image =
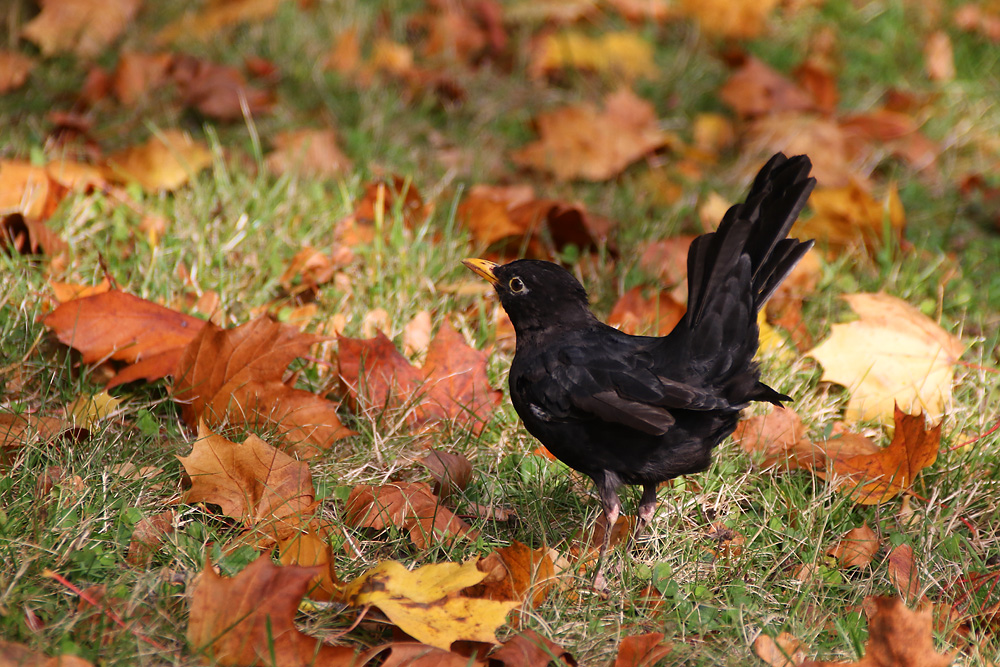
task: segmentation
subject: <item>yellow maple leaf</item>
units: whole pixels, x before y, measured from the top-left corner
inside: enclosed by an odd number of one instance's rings
[[[205,145],[194,140],[184,132],[174,129],[167,129],[159,133],[144,144],[124,149],[109,156],[108,163],[112,175],[123,181],[135,181],[148,191],[164,190],[173,191],[185,184],[192,176],[210,164],[212,160],[211,153]]]
[[[487,574],[477,569],[475,559],[463,563],[432,563],[409,572],[401,563],[394,561],[382,562],[345,587],[343,594],[344,601],[355,606],[373,605],[379,608],[395,625],[418,641],[448,651],[453,642],[461,640],[497,643],[495,629],[505,622],[508,613],[520,603],[471,598],[459,595],[460,590],[480,583]]]
[[[931,420],[939,420],[951,397],[954,365],[964,350],[963,343],[906,302],[884,293],[847,295],[843,297],[861,318],[853,322],[833,325],[830,337],[807,353],[824,367],[822,380],[846,386],[850,394],[845,419],[850,422],[868,419],[891,423],[896,403],[906,412],[925,411]]]
[[[594,38],[577,31],[565,31],[545,36],[540,43],[529,68],[532,75],[538,77],[560,69],[577,69],[616,74],[628,79],[654,76],[658,71],[653,60],[653,46],[635,33],[624,31],[611,32]]]

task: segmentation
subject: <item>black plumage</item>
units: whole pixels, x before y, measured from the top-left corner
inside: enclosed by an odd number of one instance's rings
[[[729,208],[717,231],[695,238],[688,253],[688,311],[670,334],[664,337],[631,336],[602,323],[589,311],[586,291],[571,274],[555,263],[524,259],[502,265],[471,259],[464,264],[493,284],[516,332],[516,349],[509,376],[510,398],[526,429],[567,465],[593,478],[610,527],[621,511],[617,491],[622,484],[644,486],[638,511],[641,531],[655,511],[657,483],[708,467],[712,450],[735,429],[741,410],[754,400],[777,404],[791,399],[762,383],[754,359],[759,343],[757,312],[813,243],[786,238],[815,184],[807,156],[787,158],[779,152],[758,173],[745,202]]]

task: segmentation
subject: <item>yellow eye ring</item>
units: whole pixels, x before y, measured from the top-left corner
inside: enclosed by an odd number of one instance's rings
[[[520,278],[516,277],[512,277],[508,285],[512,292],[516,293],[520,292],[524,290],[524,285]]]

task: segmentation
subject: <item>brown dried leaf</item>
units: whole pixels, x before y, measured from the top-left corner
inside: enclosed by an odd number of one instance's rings
[[[50,56],[63,52],[72,52],[83,58],[94,58],[121,34],[134,17],[141,4],[141,0],[37,0],[42,11],[25,25],[21,32],[24,38],[36,44],[45,56]]]
[[[887,560],[887,570],[891,581],[904,600],[917,600],[922,586],[919,579],[919,575],[914,564],[914,553],[911,545],[903,544],[894,548],[889,554]]]
[[[527,630],[511,638],[496,651],[489,656],[491,664],[497,662],[502,667],[550,667],[553,663],[573,667],[578,664],[574,657],[567,651],[557,644],[540,635],[532,630]]]
[[[334,403],[308,391],[296,389],[282,379],[289,364],[296,358],[308,354],[310,347],[325,338],[302,333],[293,327],[278,323],[265,315],[233,329],[222,329],[208,322],[186,348],[178,363],[173,390],[174,399],[182,404],[182,417],[192,427],[204,419],[210,425],[229,421],[244,424],[251,428],[271,423],[280,430],[295,453],[308,457],[328,448],[336,441],[354,433],[341,424]]]
[[[237,68],[197,59],[190,56],[177,56],[170,75],[176,85],[183,104],[196,110],[204,116],[221,120],[243,120],[245,111],[251,115],[269,112],[276,101],[273,93],[250,86]]]
[[[759,658],[773,667],[795,667],[801,664],[805,658],[805,648],[802,642],[789,633],[781,632],[776,639],[764,634],[758,635],[753,644],[754,651]]]
[[[629,334],[636,335],[665,336],[672,330],[681,319],[686,311],[686,307],[678,301],[668,292],[653,288],[644,289],[641,285],[627,291],[612,307],[607,323]]]
[[[134,526],[128,549],[127,562],[136,567],[144,567],[149,565],[153,555],[159,548],[165,538],[173,532],[177,515],[176,511],[171,509],[142,519]]]
[[[206,322],[118,290],[112,290],[104,293],[68,301],[62,304],[44,318],[44,323],[55,332],[59,341],[81,351],[83,363],[92,363],[109,359],[123,361],[130,364],[109,381],[108,388],[140,379],[151,381],[173,374],[185,348],[199,333]]]
[[[299,603],[320,567],[274,566],[268,554],[263,554],[233,578],[222,577],[215,573],[209,561],[190,589],[190,610],[186,637],[195,651],[203,651],[218,664],[229,666],[259,664],[274,667],[303,667],[320,664],[330,667],[351,667],[359,663],[355,649],[347,647],[333,647],[303,633],[295,626],[294,619]]]
[[[623,88],[605,98],[605,108],[602,112],[588,104],[569,106],[550,112],[541,114],[535,119],[541,139],[512,153],[512,160],[522,166],[552,173],[557,179],[565,181],[577,179],[599,181],[610,179],[622,172],[628,166],[666,143],[666,136],[659,126],[653,106],[630,91]]]
[[[745,59],[740,66],[730,77],[719,92],[720,98],[742,117],[751,117],[788,112],[800,112],[812,110],[816,107],[811,96],[786,77],[755,57],[751,56]]]
[[[133,106],[145,96],[147,92],[160,86],[166,81],[175,56],[170,53],[147,53],[126,51],[122,53],[111,79],[110,85],[111,91],[124,106]]]
[[[941,654],[934,649],[932,630],[932,607],[919,611],[910,611],[899,598],[877,597],[865,599],[875,604],[875,611],[870,620],[865,655],[860,661],[848,663],[844,662],[806,661],[799,667],[947,667],[953,663],[955,653]]]
[[[404,642],[395,642],[379,649],[374,649],[372,653],[390,651],[384,662],[380,663],[380,667],[483,667],[486,663],[479,660],[471,659],[467,656],[456,653],[422,643],[402,641]]]
[[[48,416],[41,416],[30,414],[16,414],[8,412],[0,412],[0,450],[10,448],[18,448],[37,443],[44,444],[51,442],[63,434],[77,429],[72,422],[61,418]]]
[[[410,538],[417,547],[422,549],[442,541],[448,542],[458,537],[476,538],[478,533],[441,504],[439,498],[433,494],[429,486],[423,483],[400,483],[381,486],[359,485],[352,490],[346,504],[345,522],[354,527],[383,530],[392,525],[408,531]]]
[[[460,492],[466,488],[471,481],[473,472],[472,465],[465,456],[445,452],[437,450],[432,450],[419,461],[430,471],[435,481],[434,493],[441,498],[446,498],[456,492]]]
[[[190,456],[178,457],[191,481],[191,486],[184,494],[183,501],[190,504],[202,502],[218,505],[224,514],[239,520],[250,526],[298,514],[311,507],[314,501],[314,490],[308,465],[269,445],[253,433],[242,443],[235,443],[211,431],[201,422],[198,428],[198,436]]]
[[[664,635],[660,633],[648,633],[648,634],[628,636],[622,639],[619,650],[612,667],[656,667],[672,651],[672,642],[664,642]]]
[[[545,600],[555,584],[555,567],[549,552],[544,549],[532,549],[526,545],[515,540],[509,546],[500,548],[479,561],[476,566],[487,575],[478,585],[466,590],[469,596],[498,600],[511,600],[519,602],[530,600],[532,606],[537,607]]]
[[[860,527],[854,528],[849,531],[833,546],[826,552],[835,559],[840,567],[845,568],[849,567],[864,568],[870,564],[879,548],[879,541],[876,534],[866,523]]]
[[[19,88],[24,84],[36,64],[34,60],[16,51],[0,50],[0,95]]]
[[[344,155],[339,146],[336,132],[331,129],[300,129],[280,132],[273,138],[275,148],[265,159],[268,169],[277,176],[293,171],[307,178],[334,178],[340,176],[351,168],[351,161]]]
[[[181,38],[192,38],[202,41],[207,41],[217,33],[232,26],[246,22],[262,22],[274,15],[282,0],[211,0],[200,7],[198,11],[188,12],[162,29],[156,36],[155,40],[158,45],[167,45]]]

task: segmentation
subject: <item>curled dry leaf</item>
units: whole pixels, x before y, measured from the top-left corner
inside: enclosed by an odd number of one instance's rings
[[[294,619],[299,604],[320,567],[274,566],[268,554],[263,554],[233,578],[225,578],[215,573],[207,558],[205,568],[196,578],[189,594],[190,604],[187,638],[194,650],[203,651],[219,665],[230,666],[258,664],[274,667],[305,667],[309,665],[324,665],[330,667],[350,667],[360,663],[353,648],[333,647],[303,633],[295,626]]]
[[[854,501],[863,505],[879,504],[894,497],[909,487],[922,469],[934,463],[939,449],[942,424],[926,429],[924,415],[906,415],[897,406],[895,416],[895,428],[893,438],[888,446],[874,453],[830,458],[824,470],[816,473],[825,478],[834,475],[841,476],[840,487],[849,490]]]
[[[323,341],[323,337],[302,333],[293,327],[278,323],[265,315],[233,329],[222,329],[208,322],[185,349],[177,365],[173,390],[173,398],[182,405],[181,414],[186,423],[194,427],[203,419],[210,425],[229,421],[246,424],[250,428],[270,424],[278,428],[293,451],[302,456],[312,456],[332,446],[334,442],[354,433],[340,423],[335,404],[313,393],[295,388],[282,380],[288,365],[296,358],[306,355],[313,344]]]
[[[835,544],[826,552],[835,559],[840,567],[845,568],[849,567],[864,568],[870,564],[879,548],[879,541],[876,533],[864,523],[861,527],[854,528],[849,531]]]
[[[502,667],[549,667],[553,664],[574,667],[578,664],[575,658],[571,654],[556,643],[544,637],[533,630],[528,630],[514,636],[507,641],[497,650],[489,656],[491,664],[498,663]]]
[[[753,644],[754,651],[758,657],[772,667],[796,667],[804,661],[806,654],[803,643],[788,632],[782,632],[775,638],[762,634],[758,635]]]
[[[166,129],[156,135],[144,144],[124,149],[109,156],[108,161],[110,172],[116,179],[126,182],[133,181],[138,183],[146,190],[155,192],[161,190],[173,191],[184,185],[196,174],[211,164],[212,157],[207,147],[203,143],[195,141],[186,133],[175,129]]]
[[[447,651],[453,642],[461,640],[496,644],[495,630],[504,623],[509,612],[519,604],[514,602],[476,599],[462,596],[459,592],[480,582],[486,575],[477,568],[475,559],[462,563],[434,563],[409,571],[400,562],[384,561],[345,586],[343,599],[346,603],[355,606],[376,606],[399,628],[418,641]]]
[[[846,413],[848,422],[874,418],[886,423],[894,414],[894,405],[898,404],[905,411],[920,409],[926,411],[930,419],[939,419],[950,400],[953,381],[953,367],[965,349],[963,343],[912,306],[893,296],[880,293],[845,295],[845,299],[861,319],[845,324],[833,324],[830,337],[806,354],[815,358],[823,367],[822,380],[847,386],[850,395]]]
[[[45,56],[50,56],[69,51],[83,58],[95,58],[121,34],[134,17],[141,4],[141,0],[38,0],[42,11],[25,25],[21,32],[23,37],[37,45]]]
[[[887,560],[887,570],[891,581],[904,600],[916,600],[922,587],[919,578],[914,562],[914,553],[911,545],[903,544],[894,548],[889,554]]]
[[[253,433],[242,443],[235,443],[213,432],[202,421],[198,428],[198,435],[190,455],[178,458],[191,481],[191,486],[184,494],[183,501],[190,504],[202,502],[218,505],[224,514],[251,526],[264,522],[300,514],[314,505],[314,490],[308,465],[269,445]]]
[[[466,488],[471,481],[473,472],[472,465],[465,456],[445,452],[437,450],[432,450],[423,457],[420,461],[430,472],[435,481],[434,493],[441,498],[446,498],[456,492],[460,492]]]
[[[110,359],[129,364],[109,381],[108,388],[141,379],[153,381],[174,373],[186,346],[195,339],[206,322],[118,290],[112,290],[99,294],[76,299],[63,303],[44,318],[44,324],[54,331],[61,342],[78,350],[85,364]]]
[[[647,634],[628,636],[622,639],[618,652],[612,667],[653,667],[662,664],[663,659],[672,651],[672,642],[664,642],[664,635],[660,633],[649,633]]]
[[[171,509],[142,519],[134,526],[128,549],[127,562],[135,567],[141,567],[148,566],[153,556],[168,535],[173,534],[176,517],[176,511]]]
[[[622,172],[627,166],[665,144],[668,136],[660,129],[653,106],[625,88],[605,98],[605,109],[600,111],[590,104],[569,106],[539,115],[536,120],[540,137],[538,141],[514,152],[511,157],[518,165],[552,173],[559,180],[567,181],[576,179],[599,181],[610,179]]]
[[[869,622],[869,636],[865,649],[865,656],[859,661],[850,663],[842,662],[806,661],[799,667],[947,667],[953,663],[955,653],[941,654],[935,650],[933,642],[933,609],[929,606],[921,611],[910,611],[899,598],[877,597],[865,599],[874,604],[875,610]]]
[[[346,392],[356,409],[370,411],[404,407],[410,408],[406,418],[412,426],[424,426],[434,423],[448,422],[477,433],[483,429],[501,398],[502,393],[491,388],[486,371],[487,359],[484,353],[468,346],[461,335],[445,322],[431,342],[422,369],[415,368],[380,331],[374,339],[364,340],[339,337],[339,373]]]
[[[346,523],[353,527],[383,530],[391,525],[407,530],[414,545],[421,549],[441,541],[449,541],[459,537],[476,538],[479,534],[461,519],[440,504],[440,499],[432,493],[429,486],[423,483],[399,483],[380,486],[366,485],[356,486],[351,492],[346,503]]]
[[[16,414],[8,412],[0,412],[0,450],[18,448],[38,443],[45,444],[53,441],[62,435],[75,430],[82,433],[72,422],[57,417],[28,414]]]

